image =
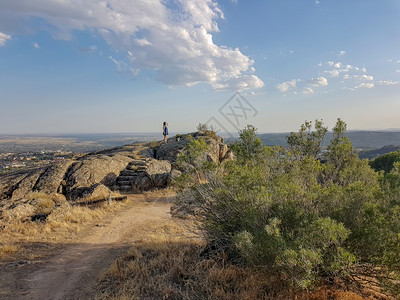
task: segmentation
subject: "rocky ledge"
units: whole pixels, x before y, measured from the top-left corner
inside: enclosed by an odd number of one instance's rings
[[[174,176],[178,176],[183,171],[176,166],[176,159],[190,139],[204,139],[209,146],[209,150],[205,155],[205,159],[216,162],[226,159],[231,155],[227,146],[220,137],[203,132],[197,132],[183,136],[170,138],[167,144],[155,143],[137,143],[89,154],[42,168],[26,170],[0,176],[0,215],[7,210],[19,210],[21,205],[28,205],[32,200],[32,193],[43,193],[55,199],[65,199],[65,201],[75,201],[80,199],[91,200],[105,198],[113,191],[124,193],[136,193],[154,189],[167,187]]]

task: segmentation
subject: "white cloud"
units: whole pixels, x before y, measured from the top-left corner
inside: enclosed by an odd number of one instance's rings
[[[374,84],[372,83],[362,83],[355,88],[374,88]]]
[[[313,94],[314,92],[314,90],[312,88],[308,87],[306,87],[305,89],[304,87],[303,94]]]
[[[135,39],[136,44],[139,46],[148,46],[153,44],[146,39],[144,38],[142,39]]]
[[[339,76],[340,72],[337,70],[328,70],[323,73],[325,73],[329,75],[334,78]]]
[[[321,63],[319,63],[318,66],[321,67],[324,65]]]
[[[336,62],[338,63],[334,64],[334,67],[338,69],[340,69],[342,67],[342,63],[340,62]]]
[[[0,46],[4,46],[6,41],[12,38],[10,37],[12,36],[2,33],[1,31],[0,34]]]
[[[340,56],[344,56],[346,53],[347,52],[343,50],[342,49],[339,53]]]
[[[286,92],[291,89],[296,88],[296,84],[301,80],[299,79],[293,79],[293,80],[281,83],[276,85],[277,89],[283,93]]]
[[[348,87],[344,87],[341,89],[346,90],[353,91],[356,89]]]
[[[34,42],[33,45],[34,48],[39,49],[40,47],[38,43]]]
[[[316,0],[315,3],[315,4],[319,5],[317,4],[320,4],[320,1],[318,0]]]
[[[117,60],[111,56],[109,56],[109,59],[116,65],[118,72],[124,72],[128,70],[128,64],[126,62]]]
[[[230,78],[224,81],[220,81],[219,83],[214,85],[214,89],[228,89],[239,90],[250,89],[255,88],[256,89],[260,88],[264,86],[264,84],[257,76],[253,75],[245,75],[238,77],[234,78]]]
[[[222,86],[227,89],[248,88],[258,88],[263,85],[262,81],[254,75],[248,75],[254,62],[239,50],[216,45],[213,40],[212,32],[219,32],[217,20],[224,18],[223,14],[215,0],[176,0],[173,6],[168,5],[165,0],[136,0],[133,6],[132,0],[110,0],[106,1],[90,0],[40,0],[30,1],[0,0],[0,20],[7,11],[8,19],[16,26],[28,26],[29,18],[39,18],[47,22],[53,36],[60,39],[71,39],[75,30],[90,30],[97,33],[116,49],[125,53],[132,53],[126,59],[127,69],[133,70],[146,69],[154,70],[159,80],[169,85],[181,85],[190,86],[199,83],[206,83],[218,89]],[[5,40],[12,37],[0,33],[0,45],[4,44]],[[121,69],[122,63],[118,62]]]
[[[312,78],[309,82],[311,85],[312,86],[316,87],[321,86],[327,86],[328,84],[328,80],[324,77],[319,77],[317,78]]]
[[[396,81],[389,80],[386,80],[382,81],[378,81],[377,83],[378,85],[382,85],[387,86],[400,84],[400,82]]]
[[[400,69],[395,71],[397,72],[395,73],[400,73]]]
[[[353,75],[352,78],[359,80],[364,80],[371,81],[375,78],[372,77],[374,76],[368,75],[362,74],[364,75]]]

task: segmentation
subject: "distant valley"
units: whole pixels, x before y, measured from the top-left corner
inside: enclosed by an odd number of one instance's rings
[[[61,152],[86,153],[137,142],[146,142],[161,139],[161,134],[153,133],[127,133],[123,134],[89,134],[53,135],[49,134],[39,135],[0,135],[0,153],[14,153],[37,152]]]

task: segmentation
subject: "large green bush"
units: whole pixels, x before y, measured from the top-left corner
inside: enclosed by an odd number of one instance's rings
[[[320,278],[356,276],[359,269],[374,271],[376,278],[387,282],[393,291],[397,287],[395,279],[400,270],[400,171],[400,165],[391,173],[390,182],[370,168],[367,161],[361,161],[354,153],[351,143],[344,135],[346,124],[339,119],[334,129],[334,138],[324,155],[316,153],[326,132],[321,123],[316,123],[318,133],[314,134],[308,124],[302,126],[299,134],[293,133],[288,141],[292,143],[289,151],[282,147],[258,147],[254,127],[249,127],[240,134],[249,138],[250,147],[246,147],[243,138],[232,147],[239,150],[239,159],[225,163],[219,167],[222,171],[208,173],[207,182],[195,185],[197,204],[203,209],[201,224],[208,239],[219,249],[224,251],[237,262],[263,268],[279,276],[296,287],[307,288],[315,284]]]

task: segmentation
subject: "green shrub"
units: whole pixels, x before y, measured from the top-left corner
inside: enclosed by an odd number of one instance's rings
[[[400,164],[396,164],[390,178],[383,177],[371,169],[366,161],[362,161],[355,155],[350,141],[344,137],[345,124],[339,119],[334,129],[334,137],[328,150],[326,163],[321,163],[313,151],[299,151],[295,155],[281,147],[258,147],[254,128],[246,128],[245,134],[234,146],[239,153],[239,159],[220,165],[215,172],[208,172],[206,181],[195,184],[194,202],[201,208],[202,215],[201,226],[207,239],[219,249],[225,251],[233,261],[256,267],[260,267],[280,276],[297,288],[308,288],[317,283],[319,279],[329,277],[356,275],[361,265],[363,270],[374,270],[374,276],[393,291],[399,287],[399,281],[391,280],[400,274],[400,196]],[[249,138],[250,144],[244,142],[245,138]],[[304,145],[303,141],[297,140],[300,145]],[[308,140],[309,134],[302,137]]]

